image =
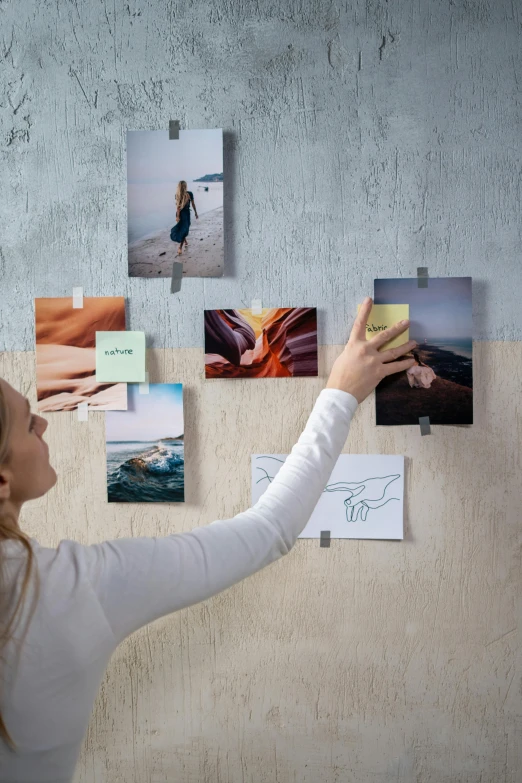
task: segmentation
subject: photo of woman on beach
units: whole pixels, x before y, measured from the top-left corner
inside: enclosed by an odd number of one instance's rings
[[[409,304],[410,322],[410,338],[418,343],[411,355],[416,363],[406,371],[386,378],[376,388],[376,424],[381,425],[419,424],[419,417],[428,416],[431,424],[461,425],[473,423],[472,332],[472,281],[470,277],[455,278],[429,278],[428,287],[419,287],[417,278],[405,279],[378,279],[374,281],[374,304]]]
[[[171,277],[174,260],[183,263],[183,277],[221,277],[224,271],[223,186],[223,136],[221,128],[200,130],[180,130],[178,139],[170,139],[168,131],[127,131],[127,203],[128,225],[128,271],[130,277]],[[191,210],[196,220],[192,223]]]
[[[181,255],[184,247],[186,251],[188,247],[187,235],[189,234],[191,221],[190,214],[190,206],[192,205],[196,220],[198,216],[192,192],[187,190],[187,181],[181,180],[178,184],[175,197],[176,207],[176,225],[172,228],[170,236],[172,241],[179,243],[179,247],[177,255]]]

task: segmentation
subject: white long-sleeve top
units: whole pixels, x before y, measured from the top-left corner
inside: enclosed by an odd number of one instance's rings
[[[40,596],[19,655],[13,641],[5,649],[6,663],[0,670],[5,682],[0,694],[0,704],[5,723],[19,750],[13,753],[0,739],[0,783],[70,783],[99,687],[112,652],[125,637],[152,621],[217,594],[290,552],[318,501],[344,445],[357,402],[353,396],[340,390],[326,389],[320,393],[304,431],[281,469],[256,505],[231,519],[219,520],[186,533],[160,537],[124,538],[87,546],[63,539],[56,549],[40,546],[34,538],[31,542],[40,579]],[[24,547],[14,540],[0,543],[6,586],[11,592],[11,606],[18,596],[26,560]],[[21,637],[33,595],[29,592],[16,639]]]

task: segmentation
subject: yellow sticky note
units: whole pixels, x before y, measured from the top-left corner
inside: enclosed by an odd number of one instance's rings
[[[409,304],[389,304],[377,305],[373,304],[366,326],[366,336],[368,340],[372,338],[385,329],[391,327],[399,321],[409,319]],[[409,329],[402,333],[385,344],[380,350],[387,349],[399,346],[409,341]]]

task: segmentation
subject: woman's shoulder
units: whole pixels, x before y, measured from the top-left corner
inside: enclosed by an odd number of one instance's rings
[[[193,192],[191,191],[187,191],[189,196],[191,197],[189,198],[193,198]]]

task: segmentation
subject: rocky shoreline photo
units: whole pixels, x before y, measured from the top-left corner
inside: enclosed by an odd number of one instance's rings
[[[426,344],[415,351],[422,362],[433,369],[437,376],[429,388],[411,388],[405,372],[385,378],[378,387],[377,421],[376,425],[395,425],[418,424],[419,417],[429,416],[431,424],[473,424],[472,360],[448,350]]]

